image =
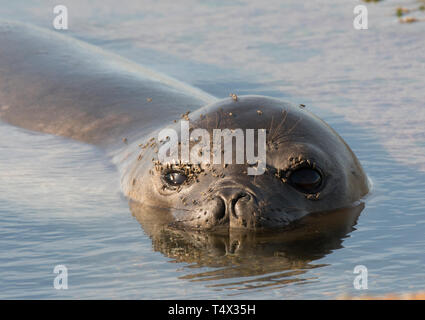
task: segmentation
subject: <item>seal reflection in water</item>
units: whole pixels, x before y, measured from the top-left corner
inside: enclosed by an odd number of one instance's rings
[[[336,229],[330,228],[333,222],[348,216],[343,214],[368,192],[367,178],[357,158],[340,136],[325,123],[304,108],[296,107],[277,99],[259,96],[232,97],[220,100],[206,93],[165,76],[157,74],[137,64],[88,44],[57,33],[31,26],[12,22],[0,22],[0,120],[28,129],[62,136],[98,146],[116,162],[121,176],[123,193],[133,202],[132,210],[154,242],[155,246],[168,255],[179,248],[190,251],[189,257],[199,255],[200,263],[228,263],[227,257],[214,262],[216,255],[212,252],[235,254],[243,259],[257,254],[274,260],[276,252],[290,262],[293,241],[304,241],[319,228],[324,232],[323,247],[297,246],[305,255],[300,261],[309,261],[339,246],[343,236],[350,231],[355,219],[349,218]],[[214,129],[267,129],[265,174],[254,176],[247,175],[248,163],[223,165],[158,163],[158,131],[169,126],[179,132],[180,125],[177,120],[183,113],[185,120],[190,120],[191,130],[202,128],[211,134]],[[308,223],[310,227],[294,234],[288,230],[312,213],[334,211],[333,215],[322,214]],[[173,250],[172,242],[165,239],[175,239],[180,244]],[[348,207],[339,216],[334,210]],[[275,236],[260,233],[272,229]],[[356,214],[360,211],[359,206],[354,206]],[[202,232],[194,237],[194,231]],[[205,250],[205,258],[200,257]]]
[[[303,275],[309,270],[326,266],[313,262],[342,247],[342,242],[354,228],[357,219],[364,207],[363,203],[347,208],[308,215],[280,231],[270,232],[245,232],[241,230],[234,230],[229,235],[215,233],[184,230],[168,227],[166,223],[154,218],[161,210],[146,207],[136,202],[130,202],[131,211],[140,223],[144,231],[152,240],[154,250],[160,252],[176,262],[184,262],[189,264],[189,268],[185,268],[187,274],[180,278],[195,281],[205,281],[214,287],[223,287],[242,290],[249,290],[258,288],[280,286],[295,282],[302,282],[311,280],[311,276]],[[200,272],[195,270],[207,267],[214,269]]]

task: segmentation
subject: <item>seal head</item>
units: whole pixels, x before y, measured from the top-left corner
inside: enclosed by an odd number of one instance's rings
[[[189,132],[196,137],[190,141],[190,153],[201,155],[206,150],[195,143],[201,129],[212,137],[219,130],[227,130],[235,136],[226,143],[234,146],[230,164],[207,161],[196,163],[176,161],[166,163],[158,161],[158,150],[164,142],[151,138],[138,160],[130,166],[125,176],[129,198],[147,205],[169,210],[168,222],[179,228],[225,230],[232,228],[256,230],[284,227],[310,213],[349,207],[369,191],[367,179],[359,161],[344,140],[326,123],[305,109],[289,104],[277,99],[258,96],[245,96],[221,100],[182,117],[190,122]],[[248,162],[248,128],[256,132],[253,155],[261,153],[260,132],[265,132],[265,164],[259,160],[254,164]],[[183,136],[181,123],[177,122],[170,127]],[[245,140],[238,146],[237,132],[245,133]],[[220,151],[225,159],[226,138]],[[245,151],[242,164],[238,158],[241,149]],[[249,170],[261,170],[260,174],[248,174]],[[206,157],[212,158],[212,150]],[[215,147],[210,144],[210,151]]]

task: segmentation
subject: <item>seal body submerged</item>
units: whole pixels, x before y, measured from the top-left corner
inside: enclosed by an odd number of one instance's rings
[[[308,111],[276,99],[259,96],[235,97],[219,100],[201,91],[164,76],[159,75],[119,57],[87,44],[52,32],[20,24],[3,22],[0,27],[0,118],[4,121],[27,129],[60,135],[100,146],[118,159],[124,193],[132,200],[167,211],[157,218],[180,228],[228,230],[232,228],[255,230],[284,227],[309,213],[350,206],[368,192],[367,178],[357,158],[340,136],[325,123]],[[182,135],[180,121],[176,121],[183,113],[183,120],[190,122],[190,133],[202,128],[212,136],[215,130],[266,130],[264,173],[260,175],[247,175],[254,166],[246,161],[242,163],[187,163],[179,161],[167,162],[159,161],[158,149],[163,141],[158,140],[158,129],[169,127]],[[254,149],[259,151],[258,135]]]

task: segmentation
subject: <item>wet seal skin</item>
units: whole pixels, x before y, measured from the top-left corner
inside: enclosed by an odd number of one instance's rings
[[[311,213],[349,207],[368,193],[367,178],[357,158],[341,137],[323,121],[314,115],[303,105],[295,106],[277,99],[261,96],[238,96],[233,93],[228,98],[219,100],[199,90],[162,75],[157,74],[127,60],[93,46],[60,34],[20,23],[0,21],[0,119],[13,125],[36,131],[59,135],[99,146],[112,156],[120,171],[123,192],[130,199],[157,210],[152,217],[178,230],[205,230],[228,234],[232,230],[258,231],[272,229],[282,230],[294,222]],[[247,163],[217,164],[163,163],[158,160],[159,147],[165,142],[158,140],[158,131],[168,127],[180,130],[180,120],[190,121],[190,131],[200,128],[207,130],[212,137],[214,129],[244,129],[266,130],[266,154],[265,173],[254,176],[247,174],[248,169],[257,166]]]
[[[348,207],[368,192],[367,178],[357,158],[339,135],[325,123],[304,108],[300,108],[276,99],[259,96],[239,96],[237,100],[230,98],[219,101],[186,115],[190,119],[191,129],[200,128],[206,129],[212,137],[214,129],[267,128],[267,163],[265,173],[257,176],[247,175],[248,164],[215,165],[211,164],[160,163],[157,159],[157,143],[155,139],[146,147],[142,145],[142,160],[133,164],[126,173],[132,181],[132,187],[128,188],[130,199],[155,207],[169,208],[173,227],[190,229],[226,230],[230,228],[257,230],[284,227],[309,213]],[[179,131],[179,126],[175,125],[174,129]]]

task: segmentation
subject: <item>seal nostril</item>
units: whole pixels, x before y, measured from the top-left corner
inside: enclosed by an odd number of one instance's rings
[[[213,199],[214,203],[213,207],[211,211],[212,215],[216,220],[220,220],[226,217],[227,221],[231,216],[234,220],[238,220],[244,215],[244,211],[248,210],[255,202],[255,196],[238,188],[223,188],[218,191],[215,198]]]
[[[223,201],[220,197],[216,197],[215,200],[215,205],[213,209],[212,208],[212,213],[213,217],[217,220],[222,220],[220,219],[224,218],[226,209]]]
[[[243,198],[246,200],[250,200],[250,196],[246,193],[244,192],[240,192],[236,194],[231,201],[231,211],[232,215],[236,218],[238,218],[238,216],[235,209],[236,204],[239,200]]]
[[[247,193],[241,192],[237,194],[236,194],[232,200],[233,201],[231,202],[235,204],[239,199],[249,197],[249,195]],[[248,200],[250,199],[248,198],[247,198]]]

